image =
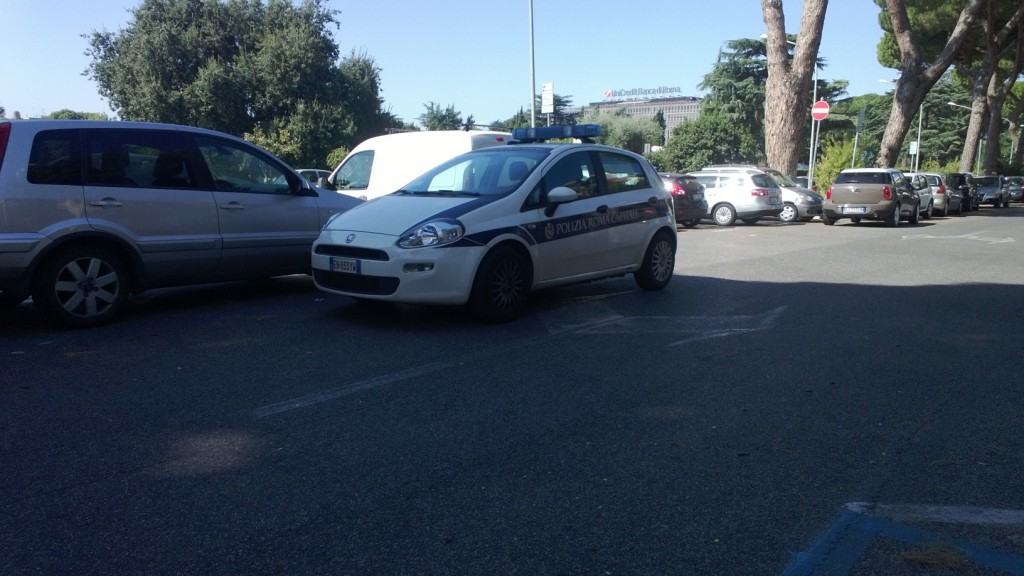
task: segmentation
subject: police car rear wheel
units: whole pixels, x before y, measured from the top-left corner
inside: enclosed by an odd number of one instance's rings
[[[527,295],[531,285],[531,274],[529,259],[513,248],[498,247],[486,256],[478,270],[470,300],[470,308],[474,316],[483,321],[495,323],[511,321],[520,315],[525,305]]]
[[[675,264],[675,244],[672,237],[667,232],[659,232],[652,240],[647,249],[642,263],[639,269],[633,274],[638,285],[645,290],[659,290],[667,286],[672,277]]]

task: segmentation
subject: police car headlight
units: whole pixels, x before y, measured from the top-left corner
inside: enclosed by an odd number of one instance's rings
[[[410,248],[440,246],[456,242],[464,236],[464,229],[460,222],[443,220],[430,222],[417,227],[403,235],[398,242],[399,247]]]

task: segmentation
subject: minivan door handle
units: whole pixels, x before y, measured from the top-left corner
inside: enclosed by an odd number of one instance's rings
[[[89,204],[90,206],[99,207],[122,207],[123,203],[119,201],[114,198],[106,197],[102,199],[97,201],[90,201]]]
[[[235,201],[232,201],[225,204],[221,204],[219,209],[226,210],[243,210],[245,206],[240,203]]]

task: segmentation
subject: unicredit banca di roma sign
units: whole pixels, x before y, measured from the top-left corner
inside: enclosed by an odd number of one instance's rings
[[[613,89],[604,90],[602,94],[605,99],[633,99],[666,97],[683,93],[681,87],[672,87],[663,86],[656,88]]]

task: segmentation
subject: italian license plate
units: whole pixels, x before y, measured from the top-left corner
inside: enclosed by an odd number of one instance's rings
[[[846,214],[863,214],[867,212],[867,207],[856,207],[846,206],[843,211]]]
[[[360,260],[348,258],[334,257],[330,257],[330,267],[332,272],[340,272],[354,274],[360,274],[361,271]]]

